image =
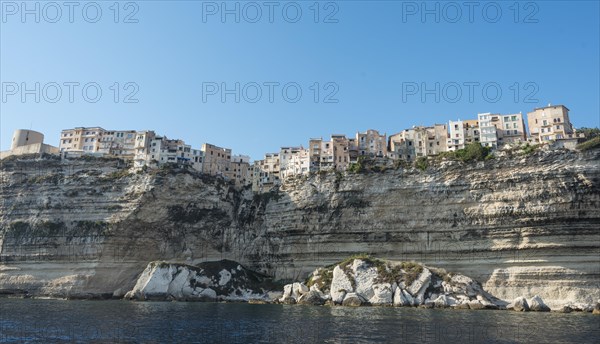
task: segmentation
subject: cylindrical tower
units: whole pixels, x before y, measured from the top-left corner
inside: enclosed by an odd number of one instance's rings
[[[31,130],[22,129],[18,130],[14,130],[13,137],[11,146],[11,150],[19,147],[32,144],[43,143],[44,134]]]

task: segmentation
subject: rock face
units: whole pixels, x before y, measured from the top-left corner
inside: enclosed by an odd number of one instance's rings
[[[69,297],[118,297],[134,287],[140,274],[151,261],[170,261],[194,266],[201,262],[229,259],[278,279],[300,280],[319,267],[335,263],[353,254],[364,252],[398,261],[417,261],[468,276],[481,282],[487,291],[505,301],[524,295],[538,295],[552,308],[577,302],[593,305],[600,290],[597,280],[597,254],[600,244],[597,229],[600,225],[600,150],[586,152],[543,151],[475,163],[443,162],[422,171],[412,167],[388,168],[382,172],[320,174],[288,180],[276,191],[256,195],[246,189],[238,190],[221,180],[182,170],[165,170],[129,174],[118,160],[88,159],[64,161],[49,159],[13,159],[2,161],[0,169],[0,290],[24,290],[27,294]],[[390,287],[398,301],[402,301],[391,283],[375,290],[368,298],[376,303],[375,294],[387,301]],[[341,290],[334,300],[343,300],[346,296]]]
[[[261,299],[267,300],[269,296],[265,287],[265,277],[248,270],[235,262],[224,260],[225,261],[203,263],[198,266],[192,266],[162,262],[153,262],[149,264],[139,277],[134,288],[125,295],[125,299],[148,300],[212,301],[224,300],[229,301],[245,301]]]

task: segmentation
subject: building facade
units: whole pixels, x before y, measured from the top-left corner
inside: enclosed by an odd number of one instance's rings
[[[231,149],[221,147],[207,143],[202,145],[203,161],[202,172],[206,174],[217,176],[226,176],[230,174],[230,168],[232,152]]]
[[[574,137],[575,131],[571,123],[569,116],[569,109],[562,105],[550,106],[537,108],[527,114],[527,118],[530,135],[534,141],[541,143],[559,139]]]

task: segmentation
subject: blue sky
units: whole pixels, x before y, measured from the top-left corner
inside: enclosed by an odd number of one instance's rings
[[[27,1],[30,10],[39,4],[39,24],[33,14],[22,15],[21,2],[2,1],[0,68],[2,85],[0,148],[8,150],[13,129],[28,128],[45,132],[47,143],[57,145],[60,129],[78,126],[101,126],[108,129],[152,129],[171,138],[181,138],[198,148],[204,141],[234,149],[234,153],[251,155],[254,160],[282,146],[307,145],[308,138],[342,134],[350,135],[371,128],[390,134],[415,125],[425,125],[475,117],[478,112],[524,113],[549,103],[568,106],[575,126],[600,126],[600,48],[600,9],[597,1],[568,1],[508,2],[478,2],[470,14],[464,2],[320,1],[318,15],[313,1],[280,2],[269,19],[269,3],[227,1],[228,10],[239,6],[239,23],[232,13],[222,17],[221,1],[151,1],[121,2],[117,13],[112,1],[78,2],[69,19],[69,8],[61,6],[61,15],[47,2]],[[239,82],[239,102],[222,88],[234,89]],[[135,91],[137,103],[125,102],[126,96]],[[82,94],[83,85],[87,85],[87,100]],[[98,87],[103,92],[99,98],[94,94]],[[103,13],[96,17],[96,3]],[[74,91],[71,103],[68,84]],[[22,86],[35,90],[29,95]],[[257,17],[256,5],[263,14]],[[58,98],[57,85],[62,93]]]

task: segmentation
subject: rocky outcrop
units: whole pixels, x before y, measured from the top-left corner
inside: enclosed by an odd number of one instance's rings
[[[268,287],[268,278],[247,269],[235,262],[224,260],[225,261],[203,263],[197,266],[193,266],[163,262],[151,262],[142,273],[133,289],[125,294],[125,298],[139,300],[169,300],[192,301],[245,301],[261,299],[266,300],[270,298]]]
[[[418,261],[427,266],[436,266],[480,281],[485,290],[506,302],[521,296],[539,295],[551,309],[568,304],[582,308],[595,305],[600,290],[597,257],[600,244],[597,229],[600,225],[600,151],[576,152],[539,150],[527,155],[515,152],[483,162],[467,163],[448,161],[432,164],[424,171],[402,164],[364,173],[324,173],[288,180],[277,190],[262,194],[237,189],[221,180],[182,170],[162,170],[129,174],[121,161],[101,159],[62,160],[44,159],[12,159],[2,162],[0,169],[0,290],[21,290],[31,295],[67,297],[121,297],[135,286],[141,273],[150,261],[166,261],[195,266],[201,262],[229,259],[277,279],[300,280],[319,267],[333,264],[351,255],[364,252],[396,261]],[[387,302],[391,285],[382,284],[371,295],[359,290],[368,302]],[[393,291],[391,301],[421,303],[420,297]],[[343,301],[349,291],[343,285],[332,298]]]
[[[466,276],[458,274],[448,274],[443,269],[430,268],[414,262],[399,262],[385,261],[368,257],[348,259],[331,267],[318,269],[307,280],[307,286],[301,283],[288,284],[284,288],[284,293],[279,301],[285,303],[299,303],[310,294],[319,302],[306,302],[312,304],[324,304],[326,300],[331,300],[333,304],[349,306],[374,305],[385,306],[418,306],[444,308],[497,309],[507,304],[484,291],[479,283]],[[543,301],[537,296],[533,298],[542,306]],[[298,294],[293,292],[299,290]]]

